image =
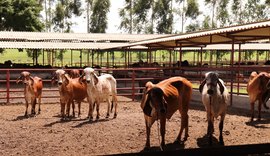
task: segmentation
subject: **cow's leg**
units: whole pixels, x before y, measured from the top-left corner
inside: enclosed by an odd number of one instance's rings
[[[162,151],[163,151],[163,150],[165,146],[165,139],[166,125],[166,118],[165,114],[163,114],[160,119],[160,127],[161,141],[160,147]]]
[[[70,110],[70,106],[72,102],[71,100],[68,100],[67,105],[66,112],[66,116],[69,117]]]
[[[151,128],[154,121],[149,118],[150,117],[145,117],[146,132],[146,140],[145,149],[149,149],[150,147],[150,138]],[[152,123],[147,123],[150,122]]]
[[[181,125],[179,133],[175,141],[175,143],[179,142],[179,143],[181,142],[181,138],[183,131],[184,129],[185,131],[184,141],[186,141],[188,137],[188,118],[189,118],[187,113],[182,112],[184,113],[179,112],[181,113]]]
[[[38,99],[38,105],[39,103],[38,110],[38,114],[40,114],[41,109],[40,105],[41,107],[41,96],[39,96]]]
[[[89,105],[88,117],[90,121],[93,120],[93,113],[94,107],[93,106],[94,104],[89,97],[87,98]]]
[[[100,102],[96,102],[96,110],[97,114],[96,119],[98,120],[100,116],[99,109]]]
[[[212,136],[214,131],[214,127],[213,123],[214,119],[213,115],[211,115],[211,111],[209,110],[207,113],[208,127],[207,132],[209,141],[208,139],[209,146],[210,145],[212,145]]]
[[[115,107],[114,118],[118,117],[117,116],[117,106],[118,108],[117,98],[118,97],[114,96],[113,99]]]
[[[28,105],[28,100],[24,100],[26,101],[25,106],[26,106],[25,115],[23,116],[27,116],[28,112],[28,107],[29,103]]]
[[[78,102],[78,117],[80,117],[81,113],[81,102]]]
[[[106,118],[109,118],[110,114],[110,109],[111,103],[109,98],[106,100],[107,104],[107,111]]]
[[[262,120],[261,119],[261,110],[262,102],[263,101],[259,100],[258,105],[258,121]]]
[[[75,116],[75,103],[73,99],[71,103],[72,105],[72,114],[74,118]]]
[[[212,141],[213,127],[213,122],[209,120],[208,123],[208,141],[209,145],[212,145]]]
[[[254,106],[255,102],[251,102],[250,104],[251,108],[251,121],[253,121],[254,117]]]
[[[32,116],[33,115],[37,114],[35,113],[36,99],[35,97],[34,97],[35,98],[31,98],[31,107],[32,105],[31,111]]]
[[[219,129],[220,133],[219,137],[219,141],[221,145],[224,145],[223,136],[223,132],[222,134],[223,130],[224,121],[225,115],[225,114],[224,112],[221,116],[220,122],[219,125]]]

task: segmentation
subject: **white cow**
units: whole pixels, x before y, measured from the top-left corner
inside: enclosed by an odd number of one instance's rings
[[[93,115],[94,105],[96,102],[97,106],[96,108],[97,114],[96,118],[99,119],[100,114],[99,111],[99,106],[101,102],[106,101],[108,105],[107,108],[107,113],[106,118],[108,118],[110,114],[109,113],[111,102],[112,102],[111,112],[113,108],[114,103],[115,105],[114,119],[117,115],[117,92],[116,87],[117,83],[115,79],[112,75],[108,74],[106,74],[99,76],[96,75],[93,68],[89,67],[84,69],[84,72],[82,76],[85,76],[85,79],[87,83],[87,91],[89,102],[89,117],[91,121],[93,119]]]
[[[228,98],[229,97],[228,92],[225,86],[223,81],[219,78],[217,73],[211,72],[209,72],[205,74],[205,78],[201,84],[199,88],[199,90],[202,94],[202,101],[205,107],[207,114],[208,128],[207,133],[209,136],[209,143],[211,146],[212,142],[212,136],[214,131],[214,127],[213,122],[214,124],[214,118],[216,118],[219,116],[221,117],[219,125],[220,134],[219,139],[220,144],[224,145],[223,137],[222,135],[224,120],[226,113]]]

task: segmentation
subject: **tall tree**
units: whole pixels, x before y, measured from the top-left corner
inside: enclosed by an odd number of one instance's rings
[[[263,4],[261,4],[260,0],[248,0],[246,4],[245,5],[245,10],[244,14],[245,18],[244,17],[246,23],[247,22],[252,22],[264,19],[266,19],[267,15],[265,13],[266,6]]]
[[[119,13],[120,19],[121,17],[121,22],[119,28],[129,32],[131,35],[133,31],[133,0],[125,0],[125,4],[123,8],[120,9]]]
[[[149,11],[153,5],[154,0],[138,0],[136,1],[135,1],[133,6],[134,20],[134,29],[137,33],[141,33],[143,30],[145,34],[146,33],[150,32],[147,26],[152,25],[152,22],[148,22],[153,20],[151,19],[150,21],[148,17]]]
[[[157,28],[156,26],[157,33],[161,34],[166,33],[164,34],[168,34],[172,33],[173,18],[172,7],[171,9],[172,1],[173,0],[157,0],[156,3],[154,10],[155,14],[155,18],[157,23]]]
[[[81,7],[81,1],[79,0],[59,0],[57,4],[56,3],[55,15],[52,20],[55,25],[54,27],[55,31],[64,32],[70,32],[71,27],[73,23],[69,20],[72,18],[72,15],[79,16],[80,16],[82,12]]]
[[[25,31],[39,31],[43,30],[44,26],[40,18],[40,13],[42,10],[42,6],[38,1],[34,0],[1,0],[0,5],[0,30],[4,30]]]
[[[105,31],[107,27],[107,13],[109,12],[110,4],[110,0],[95,0],[93,3],[93,7],[92,12],[90,24],[90,32],[95,33],[105,33]]]
[[[221,27],[228,26],[230,23],[229,15],[228,10],[227,6],[228,7],[229,0],[220,0],[219,6],[218,7],[217,16],[217,20],[219,23],[219,27]]]
[[[184,27],[186,19],[185,21],[185,18],[186,7],[185,4],[186,0],[175,0],[176,4],[179,4],[179,9],[177,8],[173,11],[180,16],[181,20],[181,33],[185,32],[184,31]]]
[[[211,5],[211,28],[215,28],[216,27],[215,18],[215,12],[217,7],[216,3],[217,5],[219,0],[205,0],[205,2],[207,5]]]
[[[87,33],[91,32],[90,31],[90,20],[92,11],[93,1],[95,0],[86,0],[87,6],[86,7],[86,11],[87,25]]]
[[[185,15],[187,17],[193,19],[191,20],[195,20],[200,14],[199,7],[197,0],[187,0],[187,9]]]
[[[243,8],[243,3],[242,5],[243,1],[241,0],[232,0],[232,4],[231,8],[232,12],[233,23],[236,24],[242,24],[243,22],[243,10],[242,12]]]
[[[9,21],[7,21],[13,13],[14,12],[11,2],[11,0],[1,0],[0,3],[0,30],[6,30],[11,28],[10,24],[9,26]]]

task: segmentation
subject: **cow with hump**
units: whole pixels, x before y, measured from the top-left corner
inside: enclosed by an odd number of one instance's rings
[[[251,109],[251,121],[253,121],[254,117],[254,106],[256,101],[258,101],[258,120],[262,119],[261,118],[261,107],[262,105],[266,108],[264,109],[269,109],[269,108],[266,104],[270,96],[270,84],[269,82],[270,78],[270,74],[265,72],[260,72],[259,74],[256,72],[252,72],[250,75],[248,84],[247,85],[247,91],[249,96]]]
[[[61,113],[62,119],[66,119],[64,118],[69,117],[70,110],[70,106],[72,103],[73,113],[72,113],[75,118],[75,106],[74,102],[75,100],[78,104],[78,116],[82,115],[81,114],[80,108],[81,110],[81,103],[87,96],[86,84],[85,83],[81,83],[80,78],[70,78],[68,74],[63,70],[61,69],[59,69],[55,71],[52,78],[52,83],[54,83],[57,81],[60,97]]]
[[[29,102],[31,105],[31,113],[32,115],[36,114],[35,109],[36,104],[38,98],[38,105],[39,103],[38,112],[39,114],[41,110],[40,107],[41,103],[41,99],[43,84],[42,79],[36,76],[34,77],[31,76],[30,72],[26,71],[22,71],[24,72],[21,72],[20,77],[17,78],[16,83],[22,82],[24,85],[24,94],[26,105],[25,116],[29,115],[28,114],[28,108]]]
[[[146,142],[145,149],[150,148],[150,135],[151,127],[156,120],[160,120],[160,124],[161,144],[161,150],[163,150],[165,143],[166,119],[170,119],[175,112],[179,110],[181,117],[181,125],[179,133],[175,141],[177,143],[181,143],[181,135],[185,129],[184,141],[186,141],[188,137],[188,114],[189,104],[191,99],[192,93],[192,84],[186,79],[182,77],[171,77],[173,78],[166,79],[162,81],[157,84],[153,84],[152,82],[147,82],[145,86],[144,94],[141,103],[141,107],[143,111],[145,120],[146,128]]]
[[[216,118],[220,116],[219,130],[220,134],[219,137],[219,141],[221,145],[224,145],[223,137],[222,133],[223,129],[224,121],[226,113],[228,101],[229,96],[228,91],[222,79],[219,78],[219,74],[215,72],[209,72],[205,74],[205,78],[202,82],[199,88],[200,93],[202,93],[202,102],[206,110],[208,125],[207,133],[208,137],[208,141],[209,145],[212,145],[212,140],[214,129],[214,118]]]

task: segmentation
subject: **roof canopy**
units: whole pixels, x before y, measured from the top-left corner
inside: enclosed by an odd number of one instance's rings
[[[270,21],[266,21],[262,22],[259,22],[242,25],[228,27],[211,30],[195,32],[194,33],[180,34],[169,36],[146,40],[134,42],[117,48],[125,48],[139,45],[148,47],[153,48],[159,48],[161,47],[166,48],[189,47],[204,47],[210,44],[223,44],[242,43],[246,43],[250,41],[265,39],[269,41],[270,35]]]

